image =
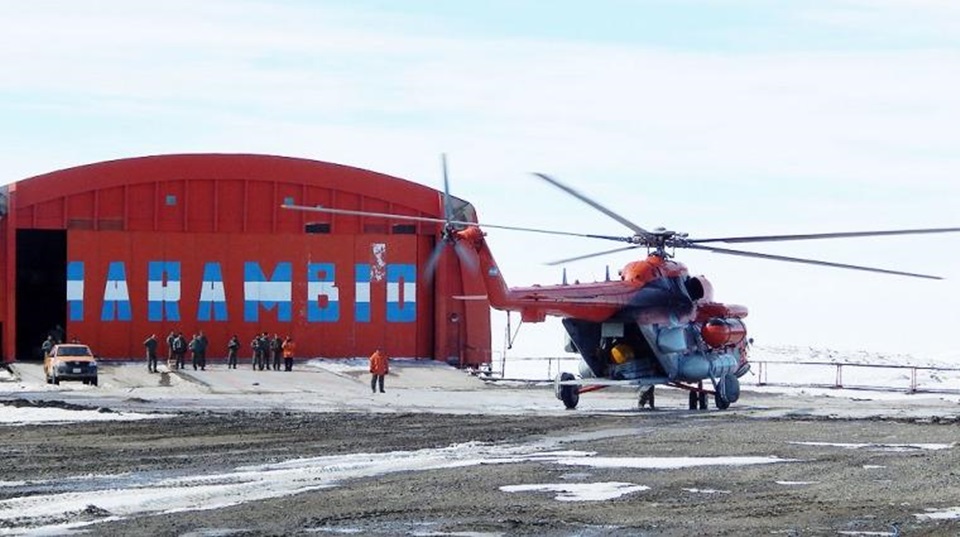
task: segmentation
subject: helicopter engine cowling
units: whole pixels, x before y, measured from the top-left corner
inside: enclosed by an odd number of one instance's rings
[[[690,296],[693,300],[701,300],[711,302],[714,300],[714,295],[713,286],[706,277],[702,275],[698,275],[689,278],[685,280],[684,284]]]
[[[713,318],[706,322],[701,329],[701,335],[705,343],[710,347],[716,349],[722,348],[739,344],[746,338],[746,328],[744,323],[740,319],[734,318]]]

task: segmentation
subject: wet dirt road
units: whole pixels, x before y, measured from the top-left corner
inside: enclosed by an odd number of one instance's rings
[[[501,416],[422,414],[206,412],[199,409],[168,418],[137,421],[16,426],[0,428],[5,463],[0,469],[0,531],[18,533],[39,528],[64,532],[69,524],[95,522],[83,528],[99,535],[344,535],[747,535],[770,534],[821,535],[853,534],[958,535],[960,520],[947,515],[960,507],[960,456],[958,423],[905,420],[758,419],[732,415],[661,411],[627,415]],[[607,499],[557,500],[562,491],[614,483],[640,489]],[[297,487],[275,489],[290,473],[254,483],[254,487],[281,491],[258,496],[239,488],[246,474],[273,475],[287,463],[306,460],[291,468]],[[166,487],[192,495],[192,508],[179,509],[172,498],[156,495]],[[135,508],[99,491],[122,490],[121,496],[144,496]],[[510,486],[553,485],[553,490],[511,491]],[[69,508],[64,513],[47,507],[59,501]],[[683,457],[709,464],[699,468]],[[223,495],[208,489],[226,486]]]

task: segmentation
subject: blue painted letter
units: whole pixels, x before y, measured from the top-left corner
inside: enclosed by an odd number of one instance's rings
[[[110,262],[108,269],[107,281],[105,285],[101,321],[130,321],[132,317],[128,289],[128,285],[125,274],[125,262]]]
[[[70,261],[67,266],[67,299],[69,311],[69,321],[82,321],[84,313],[84,262],[80,261]]]
[[[201,286],[197,317],[199,321],[211,321],[211,309],[214,321],[227,321],[228,317],[225,290],[220,263],[214,262],[209,262],[204,265],[203,280]]]
[[[335,284],[335,265],[331,263],[309,263],[307,270],[308,285],[307,308],[307,322],[337,322],[339,318],[339,290]],[[321,297],[325,297],[326,306],[321,306]]]
[[[277,316],[279,321],[287,322],[291,321],[292,307],[291,301],[292,291],[292,269],[290,261],[278,263],[272,277],[268,280],[257,262],[244,262],[244,321],[249,322],[255,322],[259,320],[259,308],[262,304],[264,309],[271,310],[276,305],[278,311]]]
[[[412,264],[387,264],[387,303],[386,316],[387,322],[416,322],[416,267]]]
[[[173,261],[151,261],[148,265],[148,320],[155,322],[163,321],[165,317],[169,321],[180,321],[179,304],[181,296],[181,286],[180,263]]]

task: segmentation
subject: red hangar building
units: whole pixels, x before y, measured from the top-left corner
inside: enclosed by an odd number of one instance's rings
[[[0,306],[0,344],[4,361],[40,358],[40,345],[51,332],[89,344],[100,358],[129,359],[145,356],[143,340],[156,333],[165,356],[165,337],[172,331],[182,331],[187,338],[202,330],[210,340],[209,358],[223,357],[231,334],[241,337],[241,357],[250,357],[249,341],[260,332],[295,338],[298,357],[367,357],[380,345],[390,356],[441,360],[462,367],[476,367],[491,362],[490,311],[487,300],[462,300],[455,297],[485,295],[481,280],[450,251],[442,254],[432,279],[423,270],[440,236],[442,224],[284,209],[285,204],[437,218],[443,218],[443,193],[403,179],[352,167],[304,159],[249,154],[184,154],[121,159],[56,171],[7,185],[0,192],[0,256],[4,257]],[[451,197],[455,220],[476,221],[475,209],[467,202]]]

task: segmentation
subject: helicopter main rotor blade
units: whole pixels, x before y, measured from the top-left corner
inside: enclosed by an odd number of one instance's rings
[[[450,203],[448,173],[446,153],[441,155],[442,172],[444,184],[443,201],[443,211],[445,220],[452,220],[453,216],[452,209]]]
[[[753,236],[709,238],[705,239],[687,239],[686,243],[705,243],[709,242],[742,243],[824,239],[903,235],[939,233],[960,232],[960,227],[948,228],[908,229],[900,230],[845,232],[781,235]]]
[[[486,228],[554,235],[608,240],[624,242],[632,242],[632,237],[612,236],[580,233],[555,230],[499,225],[456,220],[450,220],[439,218],[364,211],[293,205],[283,204],[281,208],[301,211],[356,216],[360,216],[442,224],[449,224],[461,226],[476,226]]]
[[[551,266],[559,265],[575,261],[592,258],[635,249],[641,247],[636,245],[632,245],[615,249],[578,256],[554,261],[546,263],[546,265]]]
[[[942,277],[937,276],[884,269],[839,263],[769,254],[736,250],[691,244],[689,248],[709,251],[715,253],[772,260],[790,262],[813,265],[864,271],[894,275],[938,280],[942,280]]]
[[[652,234],[651,233],[620,215],[602,205],[585,195],[545,174],[539,173],[533,173],[538,177],[573,196],[615,220],[631,230],[637,235],[646,237]]]

